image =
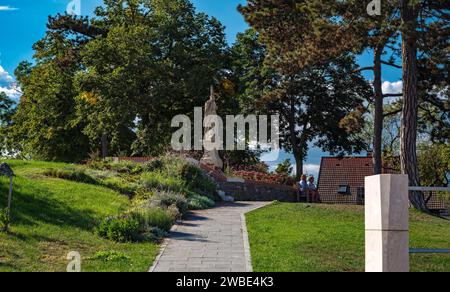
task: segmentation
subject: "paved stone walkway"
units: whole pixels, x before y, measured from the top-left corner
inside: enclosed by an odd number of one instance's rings
[[[193,212],[186,220],[175,226],[169,237],[165,242],[162,247],[160,255],[156,259],[154,265],[150,268],[150,272],[248,272],[252,271],[246,226],[244,214],[248,212],[269,204],[264,202],[239,202],[233,203],[221,204],[215,208],[207,210]]]

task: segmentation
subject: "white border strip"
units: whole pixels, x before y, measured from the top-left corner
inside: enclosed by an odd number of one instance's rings
[[[248,233],[247,227],[246,224],[246,219],[245,214],[241,214],[241,226],[244,244],[245,260],[245,268],[247,273],[253,272],[253,268],[252,263],[250,248]]]

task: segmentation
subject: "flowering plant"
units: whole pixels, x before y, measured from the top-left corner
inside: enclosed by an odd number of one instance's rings
[[[280,184],[284,185],[291,186],[295,185],[295,180],[291,177],[285,175],[273,174],[268,174],[260,172],[254,171],[233,171],[233,175],[243,178],[243,179],[255,181],[268,183],[273,184]]]

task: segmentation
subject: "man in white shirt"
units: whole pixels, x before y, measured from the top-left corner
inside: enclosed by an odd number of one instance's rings
[[[300,203],[300,197],[306,197],[308,202],[309,202],[308,187],[307,179],[306,175],[302,175],[301,180],[298,184],[299,194],[298,202],[299,201]]]

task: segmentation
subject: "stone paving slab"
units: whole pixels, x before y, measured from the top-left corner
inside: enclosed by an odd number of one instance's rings
[[[249,246],[244,214],[256,209],[263,207],[270,203],[264,202],[237,202],[220,204],[216,208],[205,210],[192,212],[187,219],[175,226],[163,245],[160,253],[156,259],[154,265],[150,268],[150,272],[252,272]]]

